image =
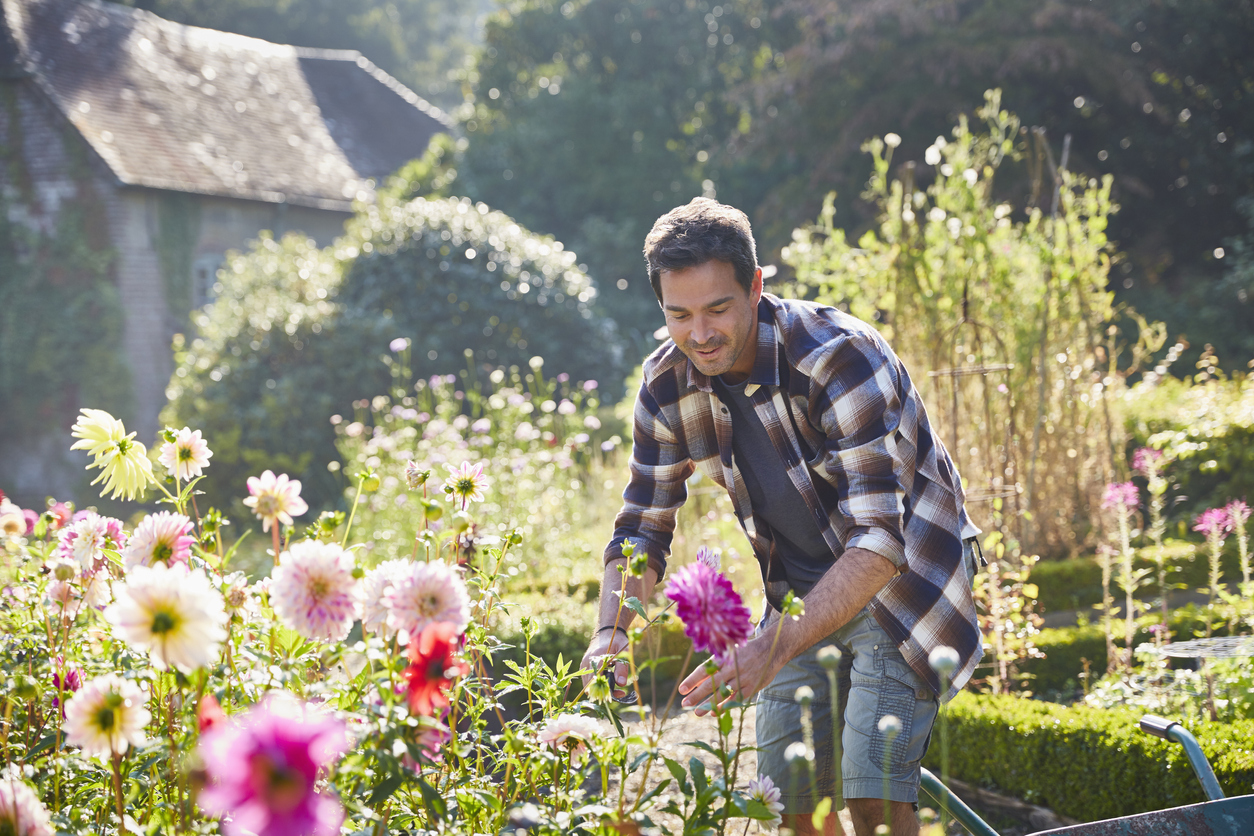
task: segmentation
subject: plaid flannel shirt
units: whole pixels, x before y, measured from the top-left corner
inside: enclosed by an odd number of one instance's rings
[[[812,511],[835,560],[848,548],[864,548],[891,560],[898,574],[871,600],[872,613],[900,648],[906,661],[939,693],[938,679],[927,658],[936,646],[952,646],[961,658],[945,700],[966,684],[983,652],[961,538],[967,520],[961,483],[955,467],[929,423],[921,400],[900,360],[874,328],[834,308],[763,294],[759,305],[756,361],[745,390],[796,488]],[[732,450],[732,419],[710,382],[670,340],[644,361],[644,380],[635,404],[630,478],[604,561],[620,557],[624,540],[645,551],[659,578],[664,574],[678,510],[687,497],[687,480],[697,469],[727,490],[760,565],[768,598],[787,586],[767,525],[755,516]],[[804,451],[817,451],[807,461]]]

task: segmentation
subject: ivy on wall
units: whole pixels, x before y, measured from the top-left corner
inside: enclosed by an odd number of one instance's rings
[[[94,188],[86,148],[66,136],[65,147],[70,156],[69,174],[77,189],[75,198],[61,202],[54,232],[41,232],[11,218],[41,210],[23,150],[19,102],[14,85],[1,85],[0,106],[5,110],[7,134],[0,146],[0,161],[10,188],[0,195],[0,435],[12,440],[36,439],[53,427],[67,425],[82,404],[107,409],[127,419],[131,402],[130,377],[122,346],[124,312],[110,272],[115,255],[109,237],[105,202]]]

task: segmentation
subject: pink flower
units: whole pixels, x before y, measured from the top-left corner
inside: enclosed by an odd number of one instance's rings
[[[293,517],[303,515],[308,509],[307,504],[300,498],[301,484],[300,480],[292,480],[285,474],[275,475],[271,470],[267,470],[259,477],[248,477],[247,484],[250,496],[243,500],[244,504],[253,509],[256,516],[263,521],[263,531],[268,532],[276,520],[287,526],[293,525],[294,521]]]
[[[1112,483],[1107,484],[1102,504],[1103,509],[1116,508],[1134,509],[1139,506],[1139,495],[1138,490],[1132,482]]]
[[[1244,527],[1244,523],[1251,517],[1251,509],[1244,501],[1238,500],[1233,500],[1223,509],[1227,512],[1229,519],[1229,530],[1236,530]]]
[[[1153,473],[1157,473],[1159,463],[1163,457],[1163,452],[1153,448],[1143,447],[1138,449],[1133,453],[1132,465],[1133,469],[1144,475],[1149,476]]]
[[[26,522],[26,534],[28,535],[32,534],[37,523],[40,515],[32,509],[23,509],[22,512]]]
[[[54,831],[51,825],[49,813],[36,792],[25,781],[20,779],[20,771],[15,767],[13,771],[9,771],[0,776],[0,833],[9,834],[13,836],[52,836]]]
[[[223,816],[222,829],[229,836],[338,836],[344,813],[338,798],[328,791],[316,792],[315,785],[321,771],[341,756],[349,744],[344,723],[285,694],[272,695],[237,720],[228,720],[208,730],[201,738],[200,750],[209,781],[199,797],[199,805],[208,815]]]
[[[192,521],[184,515],[166,511],[150,514],[135,529],[122,554],[123,563],[128,570],[136,566],[152,566],[160,562],[172,567],[177,564],[187,565],[190,557],[190,548],[196,539],[191,535]]]
[[[76,515],[74,521],[60,532],[58,546],[54,555],[60,558],[76,561],[85,573],[93,572],[105,558],[104,550],[121,551],[128,542],[120,520],[101,516],[90,510]]]
[[[389,631],[397,634],[401,644],[407,644],[429,625],[438,622],[452,623],[458,636],[465,630],[470,618],[469,599],[465,585],[455,568],[443,562],[435,561],[428,563],[413,563],[397,571],[390,586],[383,591],[382,604],[386,612],[386,625]]]
[[[546,744],[556,751],[563,752],[570,746],[572,757],[580,757],[586,750],[586,744],[595,740],[604,733],[602,727],[595,719],[571,713],[564,713],[547,719],[537,734],[540,743]]]
[[[403,337],[399,337],[394,339],[389,343],[389,347],[392,352],[397,353],[404,351],[409,345],[409,340]]]
[[[1213,508],[1205,511],[1196,518],[1193,530],[1204,534],[1209,538],[1222,538],[1225,533],[1232,530],[1228,512],[1226,508]]]
[[[464,461],[459,467],[445,465],[450,474],[443,485],[445,492],[459,499],[464,507],[466,503],[476,501],[484,501],[483,491],[488,485],[487,477],[483,474],[484,462],[471,465],[469,461]]]
[[[709,566],[716,571],[721,570],[721,557],[717,552],[706,546],[700,546],[697,551],[697,560]]]
[[[47,511],[51,518],[50,530],[56,530],[69,523],[73,515],[73,504],[66,502],[58,502],[52,504]]]
[[[695,652],[710,652],[721,665],[736,646],[748,640],[752,633],[751,614],[729,580],[705,562],[694,562],[683,567],[671,576],[665,589],[666,596],[677,603],[676,612],[683,623],[685,634],[692,640]]]
[[[167,472],[178,480],[185,480],[201,476],[204,468],[209,465],[209,459],[213,454],[202,437],[200,430],[192,431],[186,426],[174,434],[174,441],[164,443],[157,461],[167,468]]]
[[[355,567],[352,555],[337,544],[325,543],[315,540],[302,540],[291,545],[272,572],[269,594],[271,604],[279,621],[305,638],[321,641],[341,641],[346,638],[354,622],[361,614],[359,581],[352,575]]]

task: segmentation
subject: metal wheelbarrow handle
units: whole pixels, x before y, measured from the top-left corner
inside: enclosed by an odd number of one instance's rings
[[[974,836],[998,836],[1000,835],[964,802],[938,779],[935,775],[925,768],[921,768],[921,788],[936,801],[937,805],[943,808]]]
[[[1142,731],[1164,739],[1176,742],[1182,745],[1189,763],[1202,786],[1208,801],[1223,800],[1225,796],[1212,769],[1197,740],[1191,733],[1177,722],[1153,715],[1146,715],[1141,718],[1139,725]]]

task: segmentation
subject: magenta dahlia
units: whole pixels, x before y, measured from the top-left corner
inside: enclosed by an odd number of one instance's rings
[[[677,603],[676,613],[684,625],[685,634],[692,640],[695,652],[710,652],[721,665],[729,657],[732,650],[752,636],[751,613],[729,580],[706,562],[694,562],[679,569],[670,578],[665,589],[666,596]]]

